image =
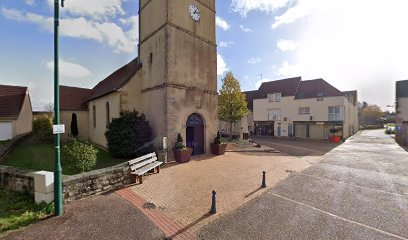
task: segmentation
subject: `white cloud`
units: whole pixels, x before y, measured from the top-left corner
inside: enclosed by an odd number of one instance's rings
[[[253,30],[249,28],[242,25],[240,25],[240,29],[245,32],[253,32]]]
[[[217,53],[217,75],[222,75],[226,72],[228,71],[227,65],[224,59],[221,55]]]
[[[228,30],[230,28],[230,24],[225,20],[222,18],[218,16],[216,18],[216,26],[217,26],[223,29],[224,30]]]
[[[249,64],[256,64],[262,61],[260,58],[257,58],[251,57],[248,61]]]
[[[298,3],[294,6],[290,8],[285,12],[281,15],[275,17],[275,21],[272,25],[273,30],[274,29],[282,25],[292,23],[300,19],[313,14],[318,8],[327,7],[328,1],[320,0],[298,0]]]
[[[277,46],[282,52],[289,51],[293,51],[297,49],[298,44],[291,40],[279,39],[277,42]]]
[[[59,63],[59,70],[60,76],[68,78],[73,78],[77,79],[86,77],[91,75],[91,71],[85,67],[81,65],[63,60],[61,59]],[[54,70],[54,61],[50,61],[46,63],[46,67],[51,71],[53,72]]]
[[[87,19],[83,17],[75,18],[64,18],[60,20],[60,32],[61,36],[86,39],[92,40],[109,45],[115,52],[122,52],[131,53],[135,52],[137,46],[138,32],[138,16],[132,16],[127,19],[121,19],[121,23],[127,26],[130,26],[128,31],[124,31],[122,27],[112,22],[100,22]],[[6,18],[17,21],[33,23],[50,32],[53,32],[53,18],[31,13],[24,13],[15,9],[2,8],[1,11]]]
[[[122,0],[68,0],[64,2],[66,7],[62,9],[74,16],[90,17],[93,19],[103,19],[105,20],[114,17],[118,15],[124,15],[125,13],[122,7]],[[49,0],[47,1],[50,6],[54,6],[54,0]]]
[[[33,0],[25,0],[25,3],[31,6],[33,6],[35,3],[35,1]]]
[[[229,41],[225,42],[223,41],[219,43],[219,46],[222,47],[227,48],[236,43],[233,41]]]
[[[285,77],[293,77],[300,76],[302,71],[301,72],[300,66],[294,65],[290,65],[288,61],[284,61],[278,68],[277,70],[277,74],[280,76]]]
[[[290,1],[291,0],[232,0],[231,6],[233,10],[233,11],[237,12],[242,16],[246,17],[246,16],[248,12],[257,10],[265,12],[270,13],[278,9],[286,6]]]

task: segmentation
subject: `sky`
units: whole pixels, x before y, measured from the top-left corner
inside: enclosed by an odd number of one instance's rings
[[[218,0],[216,24],[217,36],[217,64],[218,84],[228,70],[232,71],[245,91],[257,89],[263,81],[269,81],[299,76],[304,80],[322,78],[340,90],[358,90],[360,100],[379,105],[385,109],[395,101],[395,81],[408,79],[408,61],[407,0]],[[65,85],[91,88],[110,74],[137,56],[138,26],[138,0],[65,0],[65,8],[61,8],[60,39],[60,84]],[[29,87],[33,108],[38,110],[53,100],[53,0],[0,0],[0,84],[20,85]]]

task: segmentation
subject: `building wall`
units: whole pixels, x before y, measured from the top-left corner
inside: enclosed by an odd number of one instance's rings
[[[309,122],[312,126],[310,130],[310,138],[326,138],[329,127],[325,127],[324,123],[328,121],[329,106],[343,106],[343,119],[344,121],[343,130],[344,137],[348,137],[351,133],[354,134],[358,129],[358,125],[357,106],[355,106],[345,97],[325,97],[323,101],[319,101],[315,98],[305,99],[297,99],[296,101],[292,95],[287,97],[282,97],[280,102],[269,102],[267,98],[263,99],[253,99],[254,108],[253,119],[255,123],[261,121],[274,121],[274,135],[278,136],[278,128],[280,125],[281,131],[281,136],[289,136],[289,125],[292,124],[292,129],[294,129],[294,122]],[[268,109],[281,109],[281,120],[276,120],[268,119]],[[310,114],[299,115],[298,111],[300,107],[310,107]],[[296,133],[306,137],[306,130],[304,126],[297,126]],[[351,126],[354,129],[350,130]]]
[[[78,133],[78,137],[83,140],[88,140],[89,138],[89,112],[86,110],[61,110],[60,113],[60,120],[61,124],[65,124],[65,133],[61,136],[64,138],[71,136],[71,129],[72,115],[74,112],[77,116]]]
[[[88,102],[89,114],[88,120],[89,132],[89,139],[93,142],[102,146],[106,147],[107,143],[105,135],[107,122],[106,117],[106,103],[109,102],[110,114],[110,119],[120,117],[120,92],[114,92],[110,94]],[[94,127],[93,114],[93,106],[97,107],[96,108],[96,127]]]
[[[396,110],[397,114],[396,119],[396,126],[397,124],[396,133],[396,138],[397,142],[404,145],[408,145],[408,98],[399,98],[398,100],[397,98],[398,107]]]
[[[19,135],[31,132],[32,131],[32,127],[33,117],[31,104],[29,95],[27,94],[25,98],[19,115],[16,121],[15,122],[15,135]]]
[[[403,123],[404,121],[408,121],[408,98],[400,98],[398,99],[397,100],[398,104],[397,115],[397,123]]]

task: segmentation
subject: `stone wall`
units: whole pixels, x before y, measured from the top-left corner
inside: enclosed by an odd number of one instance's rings
[[[34,194],[34,180],[32,176],[30,176],[31,170],[20,169],[11,167],[5,166],[0,165],[0,188],[1,188],[12,191],[21,192],[27,192],[31,194]]]
[[[131,183],[131,176],[129,170],[129,166],[128,162],[127,162],[111,167],[107,168],[84,173],[71,176],[67,177],[63,179],[63,197],[65,202],[76,200],[92,195],[109,191],[120,188],[126,185]]]

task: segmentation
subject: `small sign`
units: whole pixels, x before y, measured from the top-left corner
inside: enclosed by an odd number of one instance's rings
[[[61,125],[53,125],[53,134],[60,134],[65,133],[65,125],[63,124],[59,124]]]
[[[163,150],[167,150],[167,137],[163,137]]]

